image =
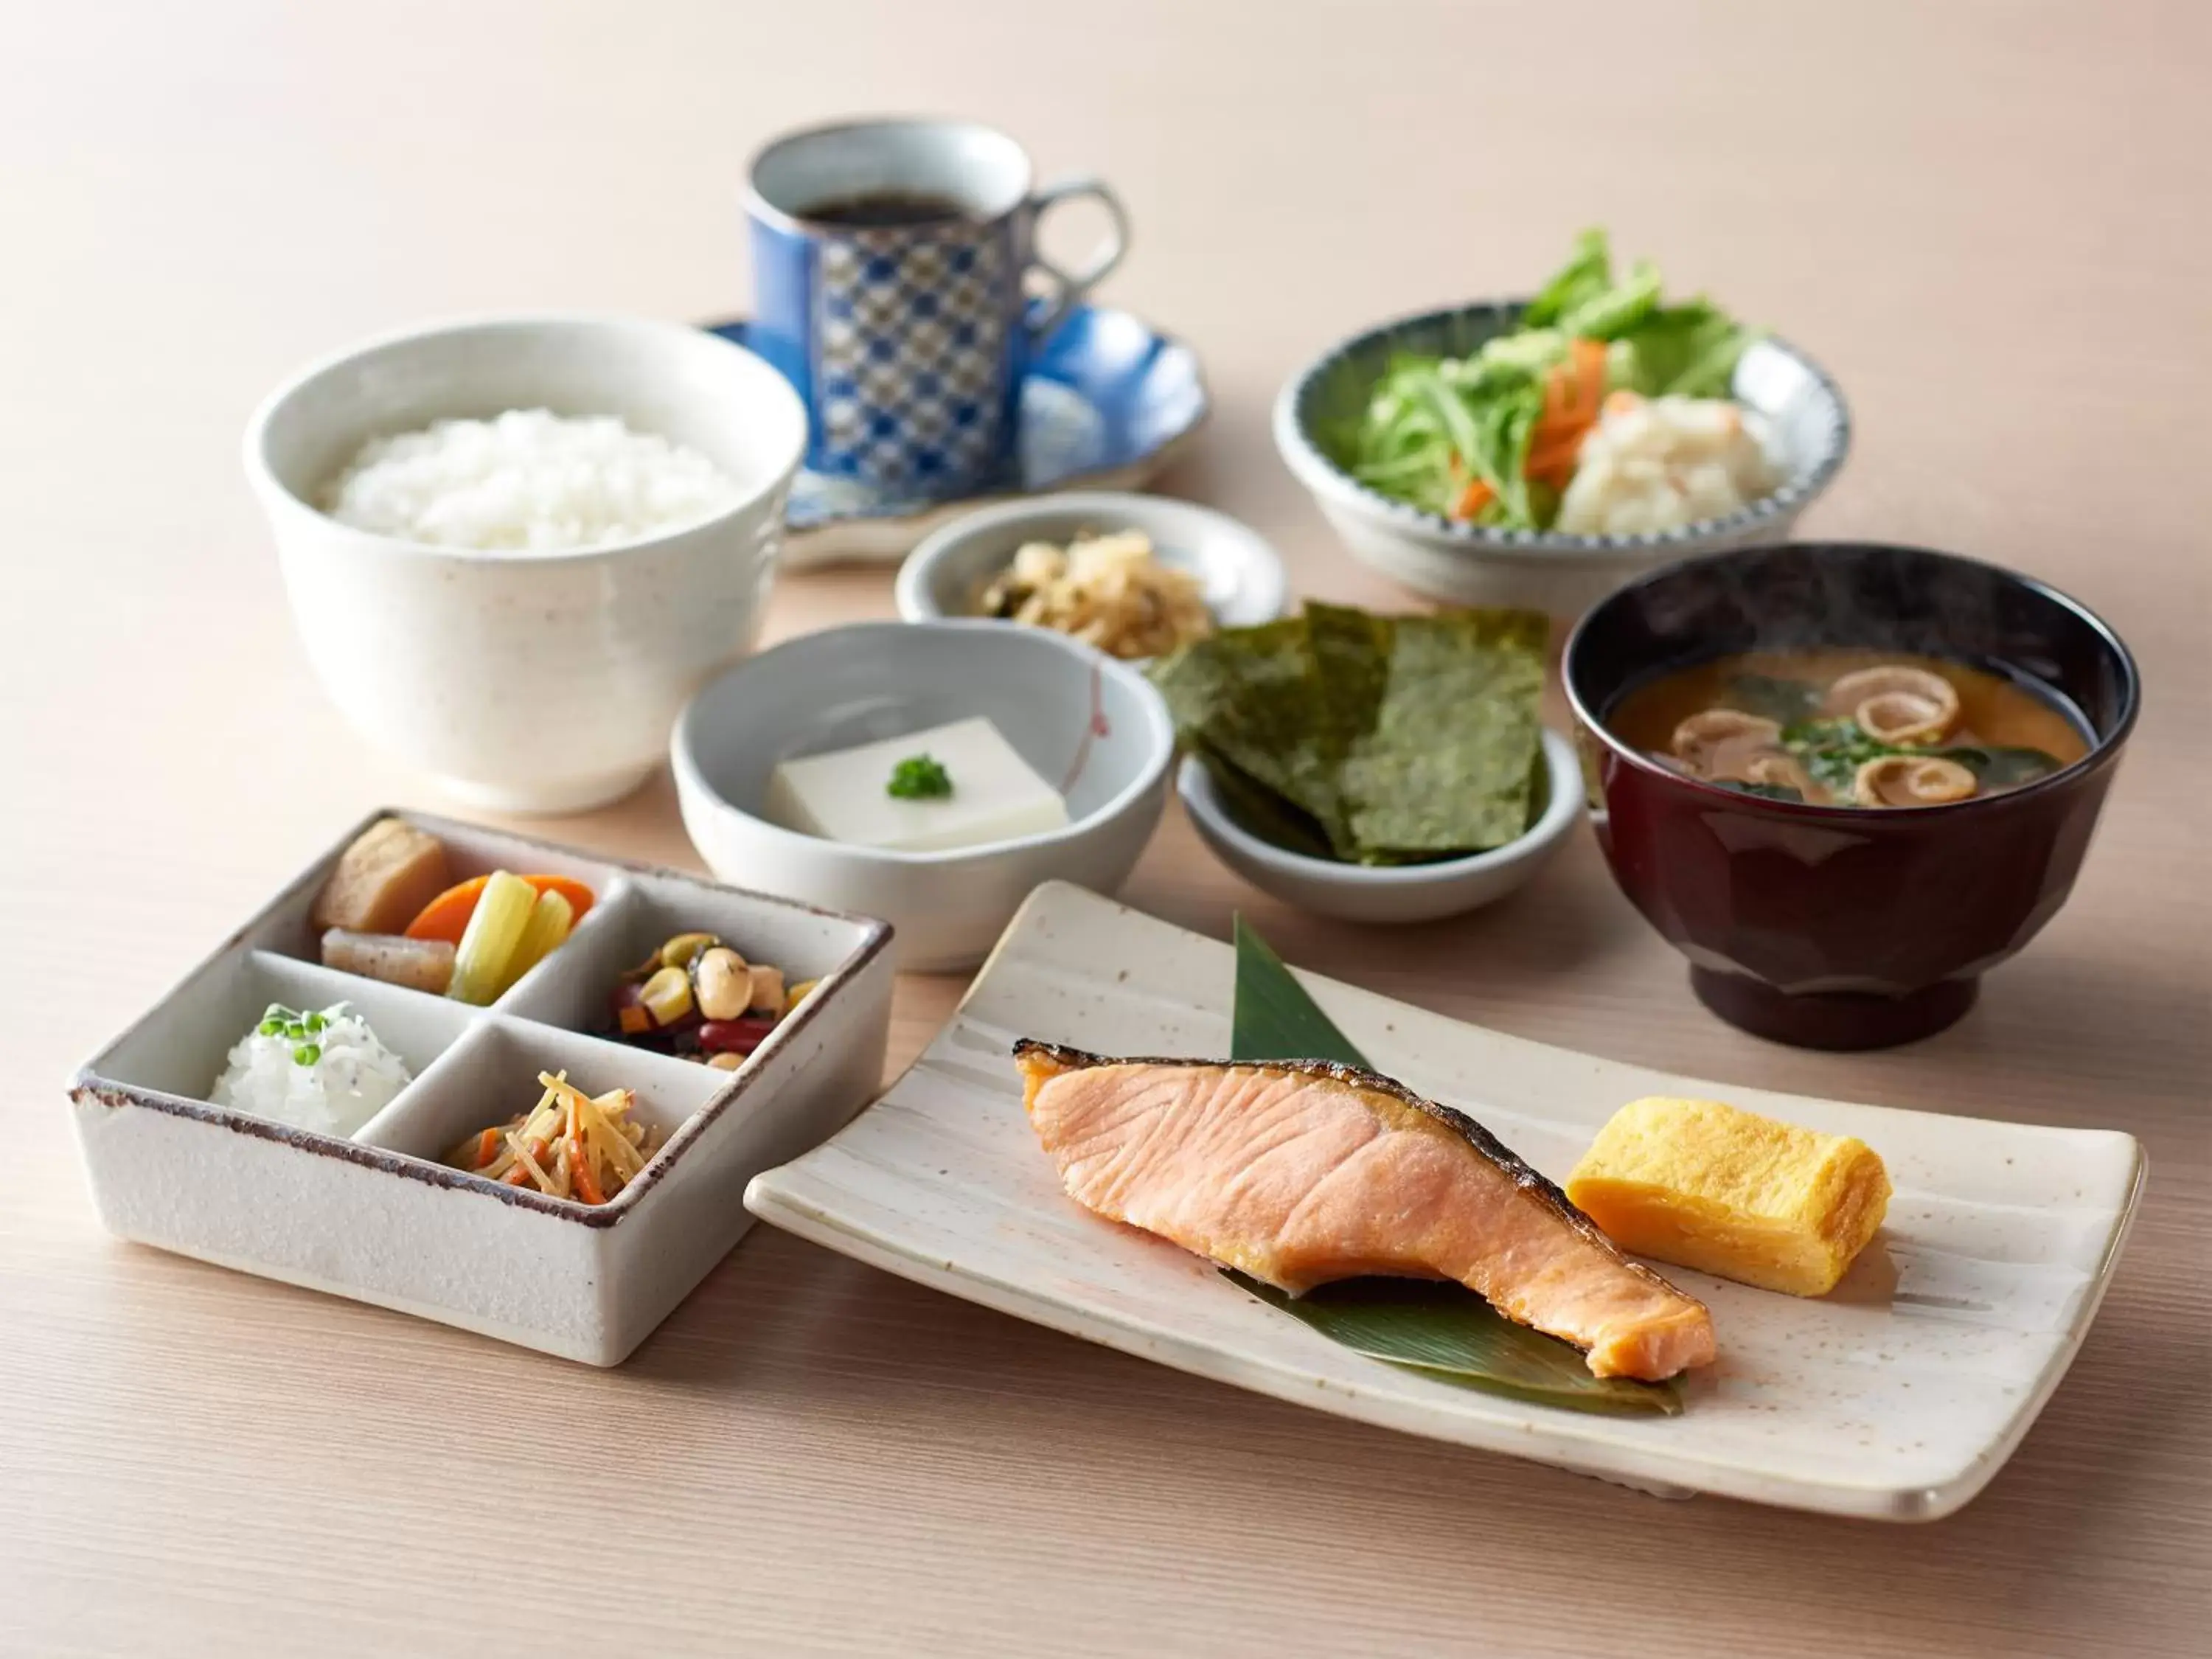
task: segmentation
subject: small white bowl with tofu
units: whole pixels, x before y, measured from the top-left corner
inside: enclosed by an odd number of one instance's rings
[[[951,971],[980,963],[1034,886],[1057,878],[1110,894],[1124,882],[1158,823],[1170,785],[1175,734],[1166,706],[1140,672],[1068,637],[981,619],[856,624],[797,638],[738,665],[708,684],[683,712],[672,738],[672,763],[686,832],[708,865],[732,884],[890,921],[901,969]]]

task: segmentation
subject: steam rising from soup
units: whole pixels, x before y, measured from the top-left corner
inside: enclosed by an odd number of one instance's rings
[[[2020,685],[1984,671],[1935,659],[1869,651],[1812,650],[1732,655],[1662,678],[1627,692],[1607,717],[1613,733],[1662,763],[1700,779],[1771,799],[1877,808],[1939,805],[2015,789],[2084,758],[2089,744],[2074,719]]]

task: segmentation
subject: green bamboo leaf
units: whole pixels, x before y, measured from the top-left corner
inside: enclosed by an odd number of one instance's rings
[[[1234,921],[1237,974],[1232,1013],[1231,1060],[1249,1062],[1291,1059],[1318,1059],[1371,1070],[1364,1056],[1318,1007],[1268,944],[1239,916]]]
[[[1296,1297],[1224,1267],[1223,1275],[1256,1297],[1358,1353],[1452,1383],[1564,1408],[1601,1413],[1679,1414],[1684,1407],[1679,1380],[1658,1384],[1592,1376],[1582,1352],[1571,1345],[1507,1320],[1463,1285],[1378,1277],[1343,1281]],[[1368,1060],[1318,1006],[1276,952],[1239,915],[1233,922],[1236,967],[1231,1059],[1242,1063],[1318,1058],[1372,1071]]]
[[[1680,1386],[1593,1377],[1576,1347],[1505,1320],[1477,1295],[1456,1285],[1402,1279],[1368,1278],[1322,1285],[1298,1297],[1224,1267],[1222,1275],[1254,1297],[1299,1320],[1320,1334],[1369,1358],[1421,1372],[1439,1380],[1539,1403],[1596,1413],[1677,1415],[1684,1409]]]

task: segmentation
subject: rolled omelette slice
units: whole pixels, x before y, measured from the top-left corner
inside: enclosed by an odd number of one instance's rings
[[[1715,1101],[1648,1097],[1626,1104],[1606,1124],[1565,1183],[1569,1200],[1626,1251],[1775,1291],[1815,1297],[1832,1290],[1882,1224],[1892,1188],[1881,1158],[1863,1143],[1778,1121]]]

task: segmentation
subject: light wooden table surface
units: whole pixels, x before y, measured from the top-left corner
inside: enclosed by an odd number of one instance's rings
[[[6,477],[0,750],[0,1059],[9,1127],[0,1226],[0,1648],[28,1655],[568,1651],[1722,1652],[1768,1655],[2202,1653],[2212,1618],[2212,1149],[2208,1149],[2208,555],[2212,34],[2196,5],[1577,5],[806,3],[264,5],[22,7],[0,52],[0,476]],[[1859,422],[1856,456],[1808,532],[1930,541],[2033,570],[2100,608],[2142,654],[2149,705],[2073,902],[1957,1030],[1881,1056],[1799,1054],[1731,1033],[1692,1004],[1679,963],[1615,894],[1586,835],[1521,898],[1468,921],[1387,935],[1287,915],[1217,868],[1172,811],[1127,896],[1175,922],[1218,932],[1242,904],[1294,960],[1519,1034],[1725,1080],[2140,1135],[2153,1173],[2136,1238],[2077,1365],[2011,1465],[1962,1516],[1922,1529],[1845,1523],[1706,1499],[1672,1505],[1528,1464],[1419,1443],[1194,1380],[921,1290],[760,1229],[623,1369],[606,1374],[107,1240],[77,1177],[59,1086],[68,1070],[355,815],[376,801],[442,804],[342,729],[296,650],[235,449],[250,405],[299,359],[418,316],[559,303],[696,317],[741,308],[747,282],[733,198],[744,155],[787,125],[881,107],[973,112],[1022,135],[1047,170],[1102,170],[1134,213],[1135,249],[1109,296],[1184,333],[1207,358],[1218,410],[1197,456],[1167,482],[1277,537],[1310,593],[1402,604],[1347,560],[1270,453],[1265,411],[1283,375],[1331,338],[1390,313],[1528,286],[1588,222],[1805,345],[1840,376]],[[590,846],[690,864],[665,778],[617,810],[549,826]],[[890,612],[886,573],[793,578],[776,597],[774,634]],[[919,1048],[962,988],[947,977],[901,987],[893,1061]],[[546,1425],[567,1441],[620,1449],[569,1480],[531,1472]]]

